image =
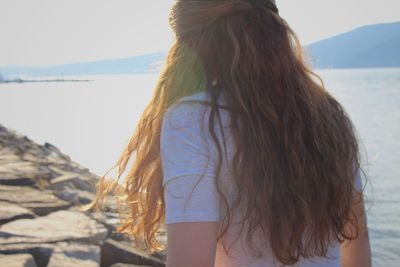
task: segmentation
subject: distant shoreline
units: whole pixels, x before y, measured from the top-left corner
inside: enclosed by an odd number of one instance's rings
[[[10,80],[0,80],[0,84],[3,83],[24,83],[41,82],[88,82],[93,80],[81,79],[53,79],[35,80],[37,79],[32,80],[16,79],[12,79]]]

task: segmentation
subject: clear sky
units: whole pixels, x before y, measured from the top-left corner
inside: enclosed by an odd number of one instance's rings
[[[159,51],[168,50],[173,38],[167,20],[172,0],[30,0],[1,0],[0,17],[0,66],[13,65],[45,65],[124,57]],[[318,40],[351,30],[360,26],[384,22],[400,21],[400,0],[336,0],[332,1],[304,0],[276,0],[281,14],[298,34],[303,44],[308,44]]]

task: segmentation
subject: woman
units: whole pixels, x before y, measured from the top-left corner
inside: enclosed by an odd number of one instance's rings
[[[170,17],[170,23],[176,35],[176,41],[169,53],[153,97],[143,114],[134,134],[119,160],[119,178],[126,168],[132,154],[136,157],[126,177],[124,190],[115,182],[106,182],[103,176],[99,181],[96,200],[92,206],[101,204],[105,196],[113,190],[122,194],[124,222],[119,230],[130,233],[138,243],[142,242],[151,252],[164,249],[155,237],[163,222],[167,227],[167,267],[194,266],[280,266],[284,265],[305,266],[372,266],[361,183],[359,151],[354,127],[344,109],[325,89],[321,80],[306,65],[299,42],[294,33],[280,16],[274,0],[191,1],[177,0],[173,6]]]

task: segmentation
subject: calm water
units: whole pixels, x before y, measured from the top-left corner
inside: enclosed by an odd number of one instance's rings
[[[136,123],[151,95],[158,75],[138,75],[136,76],[114,76],[88,77],[93,82],[84,82],[5,84],[0,84],[0,123],[7,127],[13,128],[40,143],[49,142],[57,146],[74,160],[89,168],[95,173],[100,175],[113,165],[134,129]],[[369,225],[375,266],[399,267],[400,257],[400,96],[400,69],[365,69],[363,70],[326,70],[317,72],[323,77],[327,87],[345,107],[357,128],[364,150],[364,165],[370,180],[367,190],[368,200],[367,204]]]

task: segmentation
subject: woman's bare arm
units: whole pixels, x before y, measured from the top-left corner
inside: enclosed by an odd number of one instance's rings
[[[363,200],[361,200],[355,202],[354,208],[358,215],[358,222],[359,234],[357,238],[352,240],[348,240],[342,243],[340,247],[341,261],[341,267],[372,267],[371,252],[367,223],[367,219]],[[351,229],[351,226],[348,226],[348,229]]]
[[[181,223],[174,223],[167,225],[167,267],[213,267],[215,262],[217,239],[217,234],[219,222],[183,222]]]

